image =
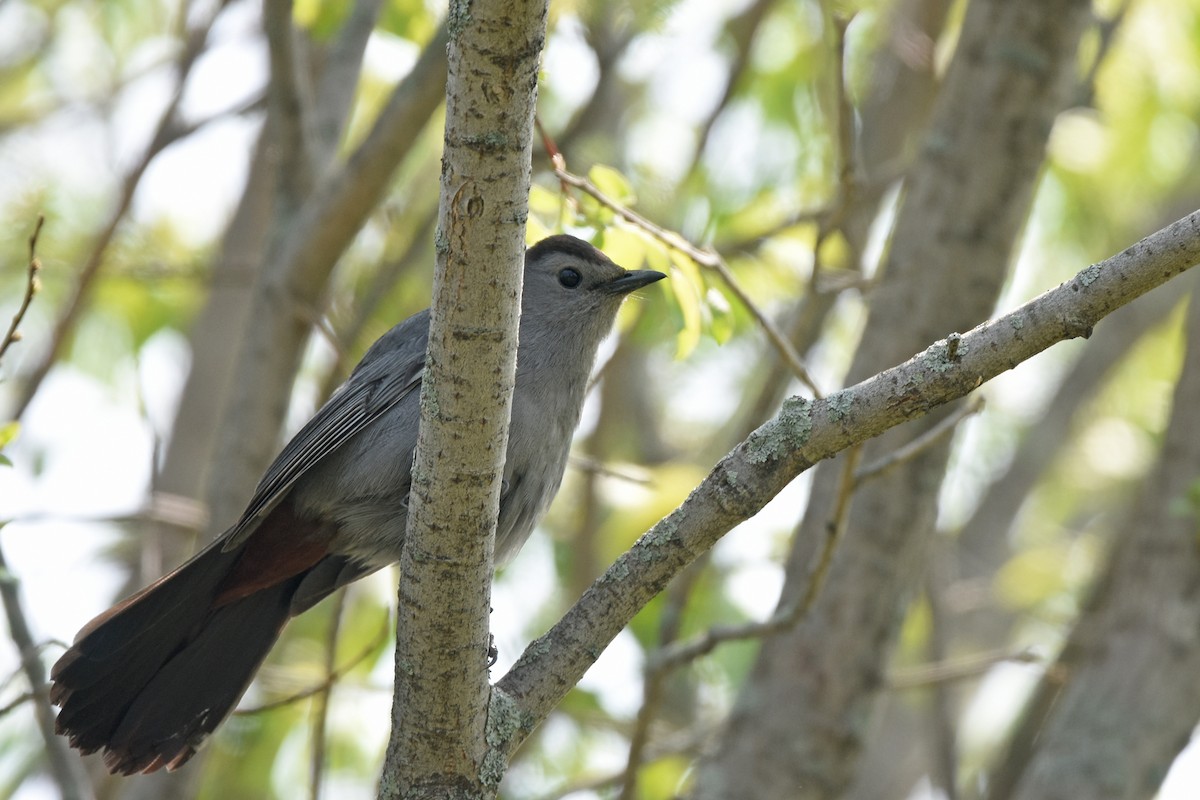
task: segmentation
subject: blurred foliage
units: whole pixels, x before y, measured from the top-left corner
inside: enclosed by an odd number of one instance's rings
[[[857,105],[872,89],[873,55],[889,43],[891,2],[771,2],[752,42],[745,42],[747,4],[562,2],[553,3],[539,114],[575,175],[587,176],[605,195],[697,244],[720,248],[736,280],[768,315],[779,320],[812,291],[814,272],[854,277],[858,269],[840,232],[820,231],[819,214],[839,201],[839,93]],[[682,499],[710,467],[694,454],[727,450],[724,422],[753,403],[751,376],[781,367],[747,310],[720,279],[584,193],[564,188],[537,152],[528,238],[564,230],[588,237],[626,268],[660,269],[671,276],[626,307],[620,328],[643,371],[605,375],[641,390],[649,420],[588,411],[578,449],[603,459],[604,425],[628,426],[635,442],[662,444],[633,482],[617,474],[585,483],[574,469],[543,528],[554,544],[545,563],[504,572],[500,588],[539,576],[521,591],[544,599],[504,623],[529,641],[560,615],[579,587]],[[7,0],[0,8],[0,197],[0,299],[7,310],[23,287],[27,224],[40,211],[48,216],[41,249],[45,290],[26,321],[26,340],[2,366],[1,401],[45,351],[53,320],[67,301],[148,124],[165,101],[185,3]],[[1081,103],[1060,118],[1011,293],[1018,303],[1198,205],[1200,183],[1200,6],[1191,0],[1134,0]],[[989,601],[1028,616],[1036,630],[1074,609],[1123,504],[1154,458],[1182,351],[1179,314],[1173,314],[1123,360],[1077,420],[1069,442],[1016,517],[1013,554],[987,587]],[[188,215],[189,185],[145,186],[104,255],[103,267],[61,364],[102,384],[114,379],[119,364],[145,357],[159,331],[185,332],[203,305],[224,219],[200,226]],[[328,388],[387,327],[428,303],[442,122],[434,118],[396,175],[395,186],[334,272],[323,317],[345,355],[335,367],[317,346],[301,374]],[[639,614],[620,648],[633,675],[658,643],[666,614],[682,612],[679,637],[769,614],[779,586],[777,559],[804,502],[791,495],[731,536],[698,577],[681,612],[665,594]],[[371,795],[390,708],[391,641],[379,635],[391,598],[375,586],[351,591],[339,617],[335,666],[367,654],[333,688],[326,752],[327,780],[355,796]],[[596,669],[524,749],[505,789],[509,798],[537,796],[620,770],[642,686]],[[204,798],[296,797],[308,786],[313,700],[307,697],[268,712],[231,718],[209,748],[200,793]],[[989,387],[989,407],[955,459],[962,467],[948,504],[966,505],[1003,472],[1023,432],[1072,360],[1052,354]],[[359,86],[344,152],[362,140],[395,81],[394,67],[417,53],[439,24],[439,7],[420,0],[387,0]],[[753,643],[721,646],[675,678],[655,733],[665,742],[713,729],[750,667]],[[337,606],[328,602],[292,623],[245,702],[254,705],[292,696],[324,681],[327,639]],[[210,70],[195,77],[196,97],[223,93],[227,81],[260,85],[265,75],[232,75],[220,60],[239,48],[262,52],[255,5],[232,2],[214,31]],[[836,387],[861,325],[862,298],[844,290],[808,356],[821,387]],[[0,718],[0,797],[12,795],[36,767],[27,711]],[[652,757],[639,779],[639,798],[668,798],[685,784],[696,743]],[[336,37],[350,6],[331,0],[301,0],[293,13],[314,48]],[[905,629],[897,662],[918,663],[925,657],[929,610],[917,605]],[[158,160],[214,158],[203,128]],[[223,151],[201,171],[240,173],[250,155],[250,136],[240,152]],[[32,452],[7,443],[7,424],[0,439],[19,471]],[[848,22],[843,63],[838,64],[834,18]],[[739,54],[746,65],[717,109]],[[0,684],[0,706],[22,691],[11,681]],[[1180,501],[1180,513],[1197,513],[1199,491]],[[237,197],[223,198],[226,219]]]

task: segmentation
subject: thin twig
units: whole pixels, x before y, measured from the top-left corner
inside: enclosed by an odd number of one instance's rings
[[[0,600],[3,604],[8,623],[9,635],[19,654],[21,667],[29,685],[28,697],[33,701],[34,713],[45,746],[49,771],[64,798],[88,798],[92,794],[79,762],[71,755],[65,740],[55,735],[55,719],[46,687],[46,671],[40,657],[43,646],[34,641],[19,591],[19,581],[9,568],[0,547]],[[0,358],[12,343],[20,339],[19,327],[39,286],[38,274],[40,265],[37,255],[37,246],[44,219],[40,214],[29,240],[29,259],[25,294],[0,347]],[[0,712],[0,717],[24,700],[19,698]]]
[[[878,477],[887,470],[911,460],[953,432],[958,424],[968,417],[981,412],[986,404],[982,396],[976,395],[945,418],[925,432],[902,446],[860,469],[854,477],[856,487],[867,481]]]
[[[642,470],[635,471],[630,467],[621,468],[615,467],[599,459],[579,454],[573,454],[569,456],[568,463],[571,467],[577,470],[605,477],[614,478],[625,482],[643,486],[653,486],[653,480]]]
[[[9,328],[0,346],[0,360],[4,356],[11,344],[21,339],[19,327],[34,297],[40,289],[40,282],[39,273],[42,265],[36,255],[37,242],[45,220],[44,215],[38,214],[34,229],[29,239],[29,255],[26,286],[22,301],[18,309],[12,318]]]
[[[841,229],[855,193],[856,184],[854,108],[849,99],[845,81],[845,34],[852,17],[836,17],[833,24],[834,38],[833,48],[836,66],[831,72],[835,83],[834,90],[837,117],[838,167],[838,179],[835,199],[829,206],[827,212],[817,218],[817,233],[813,247],[814,265],[811,275],[810,291],[818,292],[821,273],[821,252],[825,243],[833,233]]]
[[[580,190],[628,222],[669,248],[685,255],[701,267],[714,271],[738,300],[754,317],[797,378],[819,399],[822,395],[801,359],[779,328],[755,303],[737,281],[723,258],[714,250],[697,247],[677,233],[664,229],[605,194],[588,179],[568,172],[561,154],[552,150],[551,159],[555,174],[564,185]]]
[[[620,787],[616,800],[632,800],[637,794],[637,776],[645,760],[644,752],[649,740],[649,732],[652,722],[656,718],[664,696],[664,684],[669,673],[664,670],[647,669],[643,681],[643,700],[639,708],[634,727],[629,737],[629,748],[625,767],[619,779]]]
[[[598,72],[594,90],[586,103],[573,113],[557,138],[563,149],[569,150],[583,137],[614,133],[617,128],[613,123],[612,109],[629,107],[630,86],[617,75],[621,61],[631,44],[640,32],[637,25],[633,23],[633,15],[611,13],[603,4],[589,4],[581,7],[588,9],[584,38],[594,53]]]
[[[0,707],[0,719],[1,719],[27,702],[35,699],[35,695],[30,692],[25,692],[4,706]]]
[[[621,787],[617,800],[630,800],[636,795],[638,771],[650,758],[647,751],[650,745],[650,728],[664,700],[668,670],[660,669],[652,661],[647,663],[643,680],[643,702],[639,708],[629,740],[629,748],[625,767],[619,780]],[[709,559],[706,554],[688,567],[669,587],[666,594],[666,605],[660,618],[659,633],[659,648],[665,648],[677,640],[683,617],[683,613],[695,585],[707,567]]]
[[[734,50],[724,90],[721,98],[698,127],[697,142],[691,163],[685,175],[693,174],[701,162],[715,124],[734,98],[751,63],[752,48],[757,38],[757,33],[776,0],[757,0],[737,16],[729,19],[725,26],[725,34],[733,41]]]
[[[585,792],[600,793],[617,786],[622,782],[625,774],[624,771],[581,778],[560,786],[552,792],[540,796],[535,800],[557,800]]]
[[[298,35],[292,20],[292,2],[288,0],[267,0],[263,5],[263,29],[267,43],[269,70],[267,102],[275,124],[272,155],[279,163],[276,191],[277,200],[291,214],[311,192],[315,178],[314,170],[315,138],[312,128],[313,108],[313,92],[309,77],[311,67],[297,41]]]
[[[796,617],[801,604],[793,602],[782,608],[773,616],[762,622],[751,622],[738,625],[714,626],[698,636],[679,642],[652,655],[649,660],[648,669],[654,671],[665,671],[674,669],[711,652],[721,643],[766,637],[788,628]]]
[[[1041,664],[1045,660],[1029,649],[1013,650],[1000,649],[981,653],[965,657],[942,661],[896,671],[889,675],[886,682],[889,689],[895,691],[902,691],[927,688],[932,685],[969,679],[981,676],[1000,663]]]
[[[959,800],[959,736],[956,722],[954,698],[946,681],[931,683],[926,712],[930,727],[931,779],[947,800]],[[926,643],[926,651],[931,662],[940,663],[945,661],[949,650],[945,600],[933,589],[938,583],[944,563],[935,556],[924,581],[926,598],[929,612],[929,630]]]
[[[337,591],[325,645],[325,659],[324,663],[325,679],[324,687],[314,695],[312,718],[312,755],[310,763],[310,800],[319,800],[322,777],[326,762],[328,707],[334,680],[336,653],[342,617],[346,601],[346,586]]]
[[[40,658],[40,648],[34,641],[20,595],[19,581],[11,571],[0,547],[0,600],[3,604],[9,628],[9,635],[19,654],[22,668],[28,682],[34,713],[46,752],[48,770],[62,797],[71,800],[81,800],[92,797],[92,793],[82,769],[81,762],[70,752],[65,739],[55,734],[55,716],[49,699],[45,667]]]
[[[385,618],[379,634],[359,653],[343,666],[331,672],[321,683],[283,698],[254,707],[233,711],[236,716],[247,716],[269,712],[304,700],[326,691],[335,683],[365,660],[385,641],[391,630],[390,613]]]
[[[837,545],[845,529],[849,502],[853,494],[853,474],[861,453],[861,446],[847,449],[839,493],[827,530],[827,537],[803,595],[785,604],[768,620],[731,626],[715,626],[697,636],[661,650],[649,658],[648,671],[669,671],[709,653],[721,643],[767,637],[791,628],[811,609],[827,577]]]
[[[1110,17],[1099,21],[1097,28],[1098,39],[1094,56],[1085,75],[1081,78],[1078,92],[1079,98],[1076,104],[1083,107],[1093,107],[1097,75],[1115,41],[1116,34],[1126,18],[1131,4],[1131,0],[1125,0]]]
[[[655,742],[648,746],[644,761],[650,762],[673,756],[693,756],[699,752],[714,733],[710,728],[704,727],[683,732],[682,736],[671,742]],[[538,796],[537,800],[557,800],[583,792],[593,792],[600,793],[619,784],[625,774],[624,770],[613,773],[584,777],[560,786],[551,792]]]

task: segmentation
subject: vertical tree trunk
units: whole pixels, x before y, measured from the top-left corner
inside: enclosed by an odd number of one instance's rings
[[[407,535],[402,555],[392,733],[379,789],[379,798],[440,797],[493,798],[507,763],[490,748],[487,650],[494,540],[514,383],[538,68],[546,34],[547,0],[511,0],[487,3],[456,0],[450,6],[446,119],[441,194],[436,242],[437,258],[428,352],[421,392],[421,422],[414,462]]]

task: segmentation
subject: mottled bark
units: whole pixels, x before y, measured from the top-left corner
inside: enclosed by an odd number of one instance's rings
[[[514,0],[485,4],[461,0],[451,4],[443,170],[435,248],[437,255],[428,351],[421,392],[421,423],[413,465],[407,535],[401,558],[393,726],[379,788],[379,798],[493,798],[508,763],[494,748],[496,720],[491,719],[486,663],[494,541],[514,384],[538,66],[546,35],[547,0]]]

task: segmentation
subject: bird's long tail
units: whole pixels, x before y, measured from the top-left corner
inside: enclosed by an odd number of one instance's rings
[[[56,729],[85,754],[105,749],[105,762],[111,772],[125,774],[177,768],[190,758],[202,742],[232,710],[279,635],[288,618],[307,609],[339,587],[372,570],[328,552],[329,528],[297,519],[285,505],[271,514],[248,539],[229,550],[220,539],[175,571],[95,618],[79,632],[74,643],[52,668],[51,700],[60,706]]]
[[[303,573],[223,604],[215,602],[239,554],[213,545],[169,575],[91,621],[81,632],[73,645],[52,668],[51,700],[61,706],[56,728],[85,754],[105,747],[105,762],[111,772],[126,774],[178,767],[194,754],[197,746],[229,714],[291,614],[292,599]]]

